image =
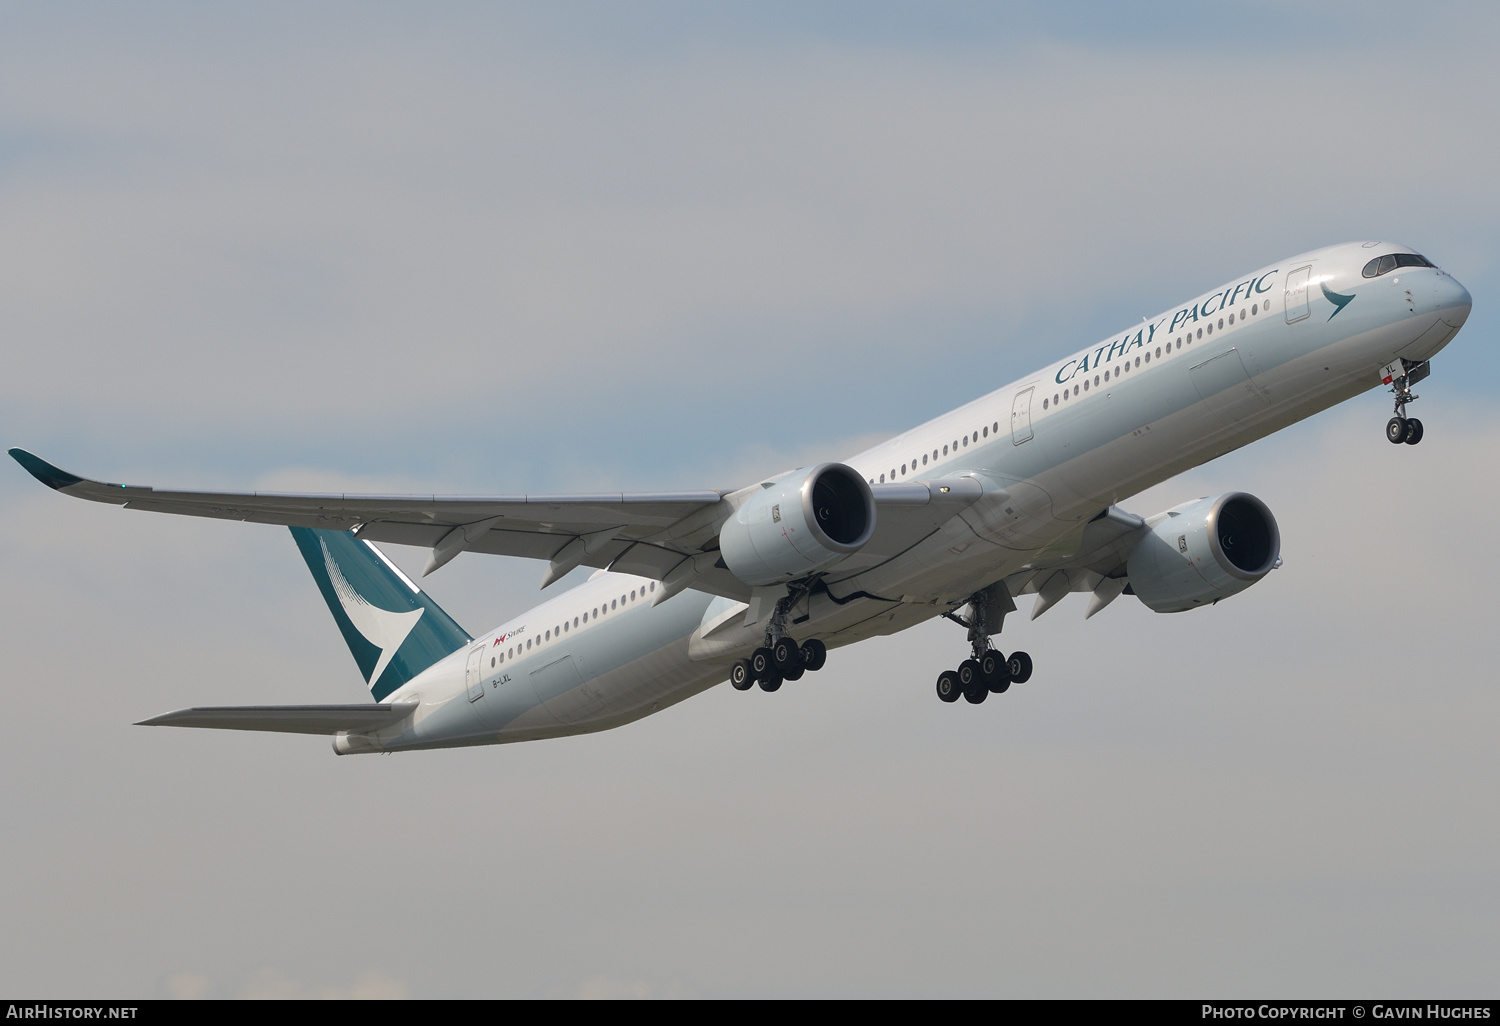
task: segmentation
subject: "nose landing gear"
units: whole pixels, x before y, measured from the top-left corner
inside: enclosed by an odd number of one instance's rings
[[[1419,443],[1423,436],[1422,422],[1415,418],[1406,418],[1405,407],[1418,398],[1411,390],[1410,386],[1430,375],[1430,361],[1411,363],[1398,359],[1382,368],[1382,383],[1389,384],[1394,395],[1394,415],[1386,424],[1386,437],[1391,443],[1414,445]]]

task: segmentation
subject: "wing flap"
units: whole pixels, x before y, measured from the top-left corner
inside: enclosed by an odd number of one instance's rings
[[[201,707],[177,710],[141,721],[136,725],[152,725],[332,735],[342,732],[364,733],[396,724],[411,714],[418,706],[416,699],[388,704]]]

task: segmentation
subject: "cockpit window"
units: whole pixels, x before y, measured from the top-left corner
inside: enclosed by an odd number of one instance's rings
[[[1422,255],[1407,253],[1399,254],[1390,254],[1370,260],[1363,269],[1362,275],[1367,278],[1373,278],[1387,273],[1399,267],[1436,267]]]

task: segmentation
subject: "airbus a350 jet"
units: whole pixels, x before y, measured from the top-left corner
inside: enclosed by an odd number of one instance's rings
[[[992,644],[1017,598],[1034,594],[1033,619],[1071,592],[1089,592],[1088,617],[1125,593],[1163,614],[1189,611],[1244,591],[1281,564],[1278,525],[1265,503],[1242,491],[1200,498],[1142,519],[1113,503],[1372,388],[1390,387],[1395,412],[1384,428],[1391,443],[1416,445],[1424,426],[1406,414],[1416,384],[1469,316],[1472,297],[1453,277],[1404,245],[1358,241],[1305,253],[1235,279],[846,460],[803,467],[729,491],[468,497],[166,491],[82,479],[17,448],[10,454],[38,480],[70,496],[150,511],[289,526],[374,700],[350,705],[188,708],[143,721],[148,724],[329,734],[338,754],[504,743],[608,729],[654,713],[722,682],[770,693],[823,667],[828,650],[944,615],[967,629],[966,658],[936,676],[937,698],[977,704],[1032,676],[1031,657]],[[543,588],[581,565],[599,568],[586,582],[475,638],[453,621],[372,542],[429,547],[425,575],[467,551],[547,560]]]

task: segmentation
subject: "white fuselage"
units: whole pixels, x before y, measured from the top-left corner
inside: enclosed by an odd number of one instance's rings
[[[1442,270],[1411,267],[1369,279],[1360,274],[1368,261],[1399,246],[1351,243],[1301,255],[1244,276],[847,460],[873,484],[973,477],[985,494],[926,540],[877,566],[824,574],[826,584],[797,610],[795,634],[833,647],[900,630],[950,610],[984,587],[1076,542],[1082,523],[1123,498],[1381,384],[1379,369],[1395,359],[1426,360],[1449,341],[1469,314],[1470,296]],[[761,643],[763,623],[744,624],[746,604],[689,590],[653,606],[656,581],[602,570],[587,582],[527,612],[434,665],[389,696],[388,701],[419,698],[416,713],[401,725],[371,736],[338,736],[336,751],[357,752],[506,742],[608,729],[660,710],[724,680],[729,663]]]

